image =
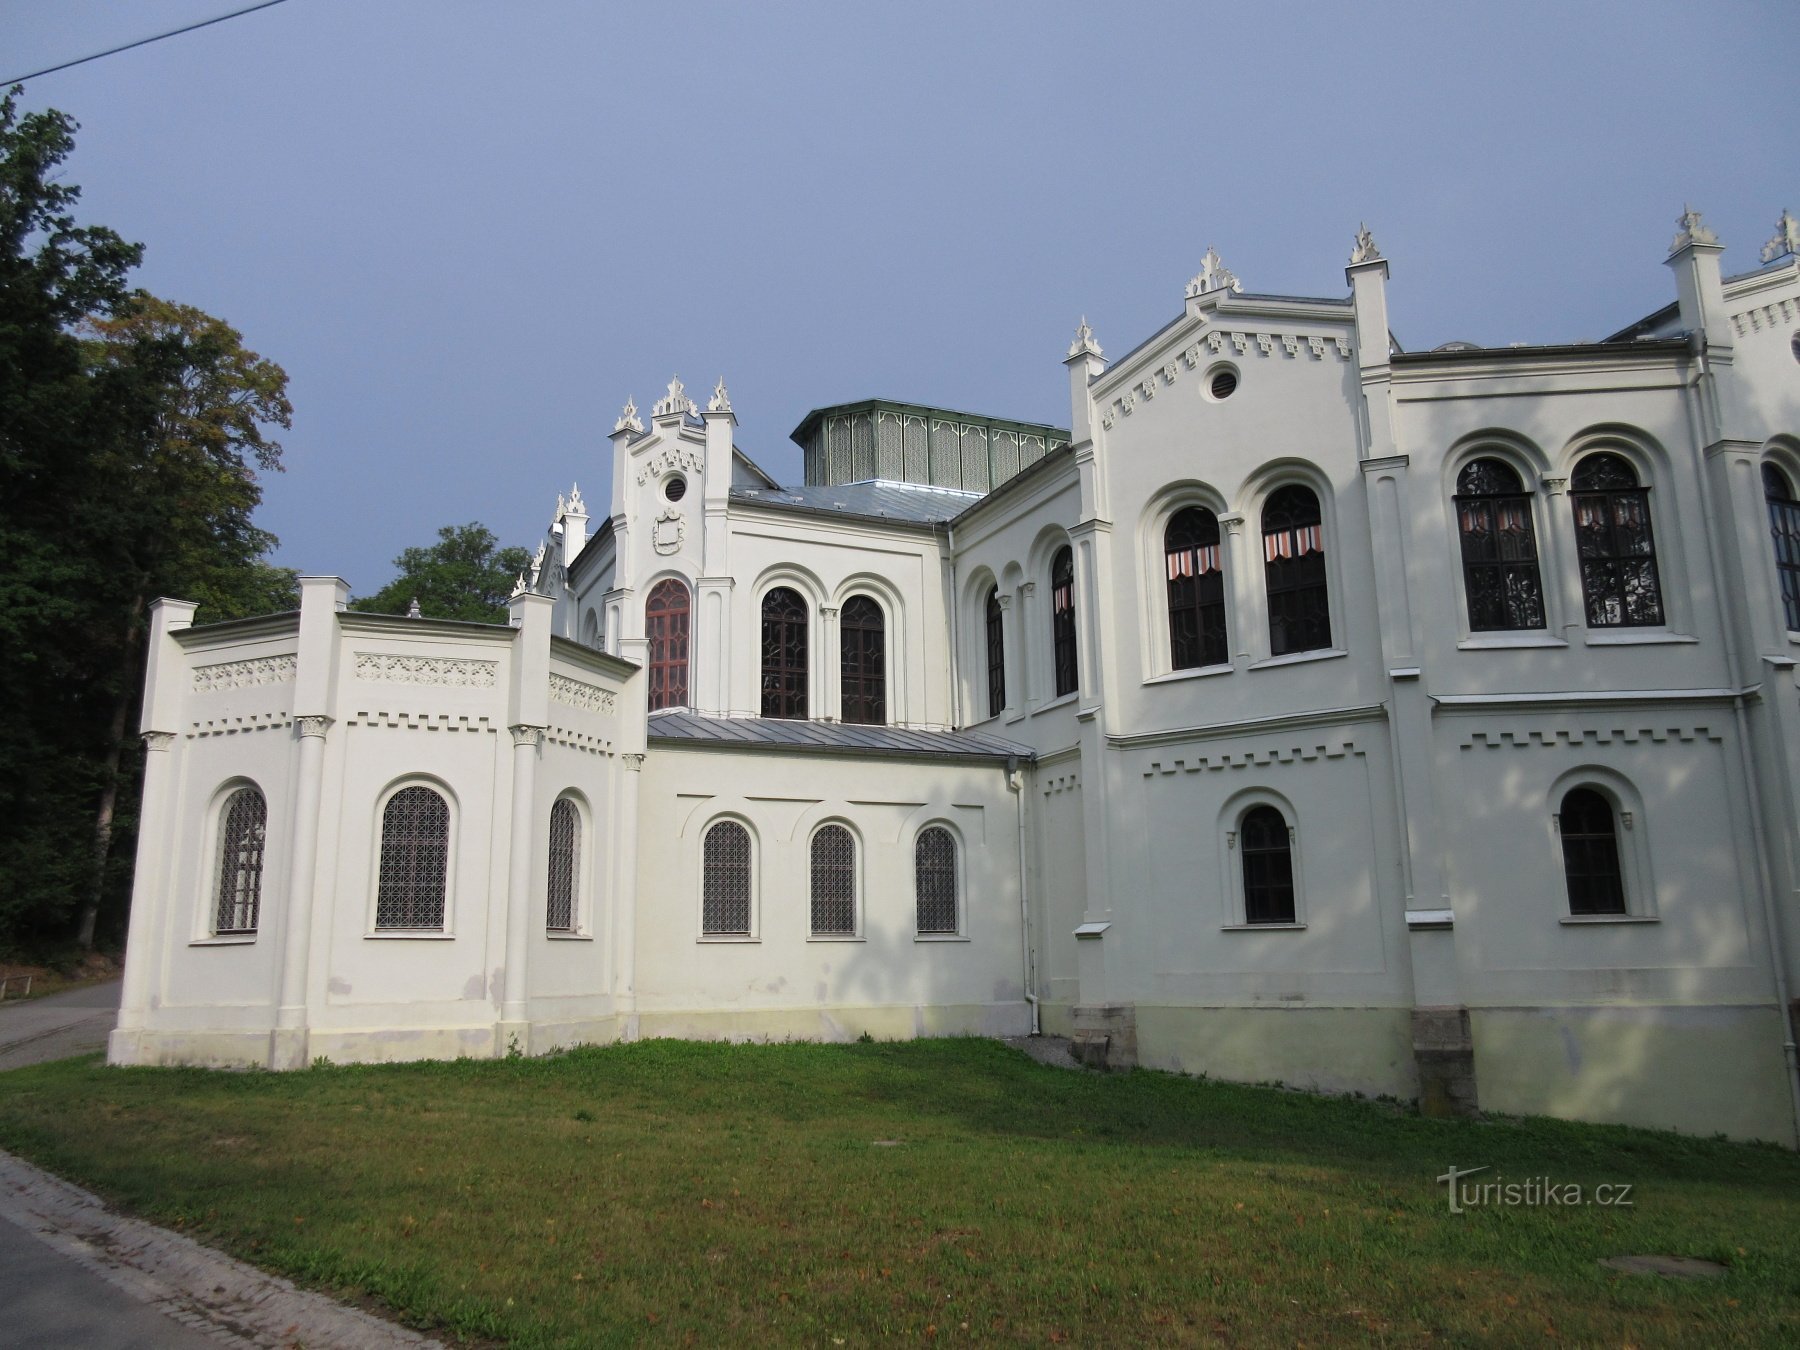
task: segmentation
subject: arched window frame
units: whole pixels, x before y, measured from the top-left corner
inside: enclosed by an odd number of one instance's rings
[[[1342,623],[1335,612],[1333,595],[1336,590],[1333,561],[1337,540],[1328,523],[1327,498],[1318,485],[1301,478],[1284,478],[1271,484],[1260,500],[1256,515],[1256,534],[1264,610],[1264,635],[1270,659],[1301,658],[1342,650],[1337,643]],[[1288,636],[1287,623],[1303,607],[1309,594],[1322,601],[1323,617],[1313,616],[1311,623],[1323,622],[1324,631],[1309,638]],[[1317,521],[1281,524],[1300,503],[1299,493],[1310,495]],[[1298,567],[1301,558],[1317,558],[1306,569],[1317,574],[1308,580]],[[1282,641],[1277,651],[1276,630],[1278,619],[1283,623]],[[1271,522],[1271,510],[1278,512],[1278,520]]]
[[[1168,513],[1162,529],[1163,616],[1171,670],[1202,670],[1230,665],[1229,620],[1229,581],[1225,564],[1227,546],[1218,513],[1201,503],[1189,502]]]
[[[582,620],[580,643],[597,651],[602,645],[602,638],[598,613],[593,607],[587,607]]]
[[[645,623],[647,682],[647,704],[649,711],[691,707],[694,600],[692,589],[681,577],[663,577],[650,587],[645,600]]]
[[[815,654],[819,647],[812,629],[819,606],[814,595],[787,579],[774,581],[757,597],[758,706],[762,717],[803,720],[809,717],[815,683]],[[772,643],[771,622],[780,622],[782,629],[777,662],[771,663]],[[786,613],[771,618],[771,607],[777,604],[786,605]],[[797,661],[793,653],[793,638],[798,634],[799,650]],[[789,597],[798,602],[800,613],[795,617]]]
[[[1574,543],[1575,570],[1581,595],[1583,620],[1589,632],[1616,633],[1622,630],[1659,630],[1669,628],[1670,579],[1664,560],[1664,540],[1669,537],[1660,527],[1654,473],[1648,473],[1643,459],[1623,446],[1599,443],[1585,446],[1571,458],[1568,488]],[[1622,569],[1641,571],[1646,563],[1653,592],[1651,602],[1634,613],[1624,607],[1628,594],[1622,581],[1616,588],[1607,579],[1623,575]],[[1602,470],[1602,457],[1610,457],[1628,467],[1636,485],[1585,489],[1577,483],[1585,474]],[[1620,552],[1620,517],[1631,512],[1637,513],[1649,548],[1645,553]],[[1596,621],[1616,592],[1620,602],[1620,619]]]
[[[1538,495],[1533,489],[1534,476],[1506,454],[1480,450],[1463,458],[1457,467],[1451,504],[1451,517],[1457,540],[1465,631],[1474,634],[1546,634],[1550,621],[1550,605],[1544,581],[1543,533],[1537,520]],[[1516,480],[1502,492],[1495,483],[1470,482],[1471,476],[1485,468],[1491,478],[1494,465]],[[1496,597],[1478,606],[1476,596],[1487,591],[1489,581],[1497,582]]]
[[[1552,783],[1544,798],[1548,848],[1546,856],[1554,861],[1544,872],[1544,883],[1554,917],[1564,925],[1656,922],[1658,917],[1650,838],[1642,796],[1628,778],[1607,766],[1588,764],[1564,773]],[[1619,865],[1624,895],[1624,911],[1617,913],[1574,914],[1570,904],[1561,817],[1563,804],[1569,792],[1579,788],[1591,789],[1605,799],[1612,808]]]
[[[268,862],[268,799],[258,783],[239,777],[224,784],[215,795],[210,813],[211,841],[208,852],[211,862],[201,908],[200,941],[216,940],[222,943],[253,942],[258,935],[262,913],[263,881],[271,874]],[[252,795],[261,806],[260,843],[229,872],[227,855],[232,849],[233,812],[240,799],[247,800]],[[228,876],[232,881],[232,902],[225,899]]]
[[[967,850],[960,831],[949,822],[941,819],[925,821],[913,836],[912,862],[913,866],[913,919],[915,942],[966,941],[967,929],[967,888],[966,868]],[[936,831],[949,839],[951,850],[950,878],[953,887],[954,923],[950,928],[925,928],[920,922],[922,901],[921,886],[921,852],[929,834]]]
[[[1058,699],[1076,694],[1079,689],[1079,635],[1077,579],[1072,544],[1064,543],[1051,553],[1047,570],[1047,594],[1051,639],[1051,699]]]
[[[758,833],[747,817],[736,814],[721,814],[709,819],[699,833],[700,847],[696,852],[696,929],[699,941],[709,943],[756,942],[760,940],[760,866],[761,844]],[[708,927],[706,900],[708,869],[707,846],[714,830],[723,825],[733,825],[743,830],[748,850],[747,877],[747,923],[744,931]]]
[[[376,844],[372,851],[367,936],[386,939],[450,937],[454,935],[454,924],[459,832],[458,828],[459,806],[456,796],[442,780],[426,776],[412,776],[389,784],[378,797],[373,816],[371,835]],[[445,809],[445,854],[439,923],[403,926],[381,923],[380,906],[382,873],[389,837],[386,827],[389,804],[402,793],[415,788],[429,790],[440,799]]]
[[[989,585],[982,609],[982,650],[984,659],[986,716],[991,719],[1001,716],[1007,708],[1005,616],[998,585]]]
[[[846,819],[832,817],[820,821],[809,831],[807,839],[808,919],[808,940],[817,942],[858,941],[863,937],[864,881],[865,850],[859,833]],[[821,905],[834,900],[841,904],[843,898],[830,894],[833,881],[848,884],[848,921],[845,927],[821,927],[822,912]],[[832,832],[840,832],[848,842],[849,858],[847,863],[829,857],[827,840],[835,837]]]
[[[579,792],[567,789],[553,801],[548,822],[544,908],[546,933],[553,938],[563,939],[586,936],[591,930],[590,879],[595,873],[592,841],[594,836],[588,804]],[[565,923],[559,926],[558,895],[559,834],[558,815],[565,807],[572,818],[573,855],[569,872],[568,912]]]
[[[1776,586],[1776,599],[1785,628],[1791,635],[1800,633],[1800,481],[1792,467],[1771,457],[1762,462],[1760,476],[1768,513]]]
[[[839,608],[838,621],[840,719],[845,723],[860,725],[888,725],[893,718],[888,675],[893,650],[893,635],[887,606],[875,595],[859,590],[846,597]],[[872,611],[874,623],[860,622],[855,616],[867,617]]]
[[[1234,648],[1241,648],[1240,624],[1247,612],[1241,589],[1242,517],[1229,511],[1224,496],[1208,485],[1193,480],[1168,485],[1148,501],[1137,525],[1139,615],[1137,627],[1140,665],[1144,682],[1178,681],[1227,675],[1233,670]],[[1169,607],[1170,598],[1168,540],[1170,527],[1181,513],[1192,507],[1206,512],[1216,521],[1220,535],[1217,550],[1224,610],[1225,660],[1220,663],[1183,668],[1175,666]]]
[[[1303,859],[1301,819],[1293,803],[1280,793],[1259,786],[1238,792],[1225,802],[1218,818],[1217,854],[1220,868],[1219,892],[1223,899],[1222,927],[1225,931],[1272,932],[1305,930],[1308,923],[1307,891]],[[1289,922],[1252,922],[1247,907],[1242,843],[1243,821],[1253,810],[1265,807],[1276,811],[1287,825],[1293,892],[1293,919]]]

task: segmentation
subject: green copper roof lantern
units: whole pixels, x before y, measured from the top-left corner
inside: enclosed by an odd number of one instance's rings
[[[812,410],[790,436],[804,451],[804,473],[807,486],[835,486],[878,479],[986,493],[1043,458],[1045,454],[1069,443],[1068,429],[886,400],[867,400]]]

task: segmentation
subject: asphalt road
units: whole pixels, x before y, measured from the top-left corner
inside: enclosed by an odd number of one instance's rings
[[[120,981],[115,980],[37,999],[0,1003],[0,1071],[104,1049],[117,1018],[121,989]]]

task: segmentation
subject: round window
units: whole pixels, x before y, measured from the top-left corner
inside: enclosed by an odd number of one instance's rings
[[[1230,397],[1238,386],[1238,374],[1231,366],[1222,366],[1214,369],[1209,377],[1207,387],[1211,398],[1220,401]]]
[[[668,479],[664,486],[664,494],[667,500],[672,503],[678,502],[684,498],[687,487],[686,478],[676,475]]]

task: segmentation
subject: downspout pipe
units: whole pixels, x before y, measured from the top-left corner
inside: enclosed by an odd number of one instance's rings
[[[1021,914],[1022,984],[1025,999],[1031,1011],[1030,1036],[1041,1036],[1040,1004],[1038,996],[1032,992],[1034,974],[1031,951],[1026,834],[1024,807],[1025,796],[1022,772],[1018,757],[1010,756],[1007,761],[1007,787],[1016,797],[1018,876]]]

